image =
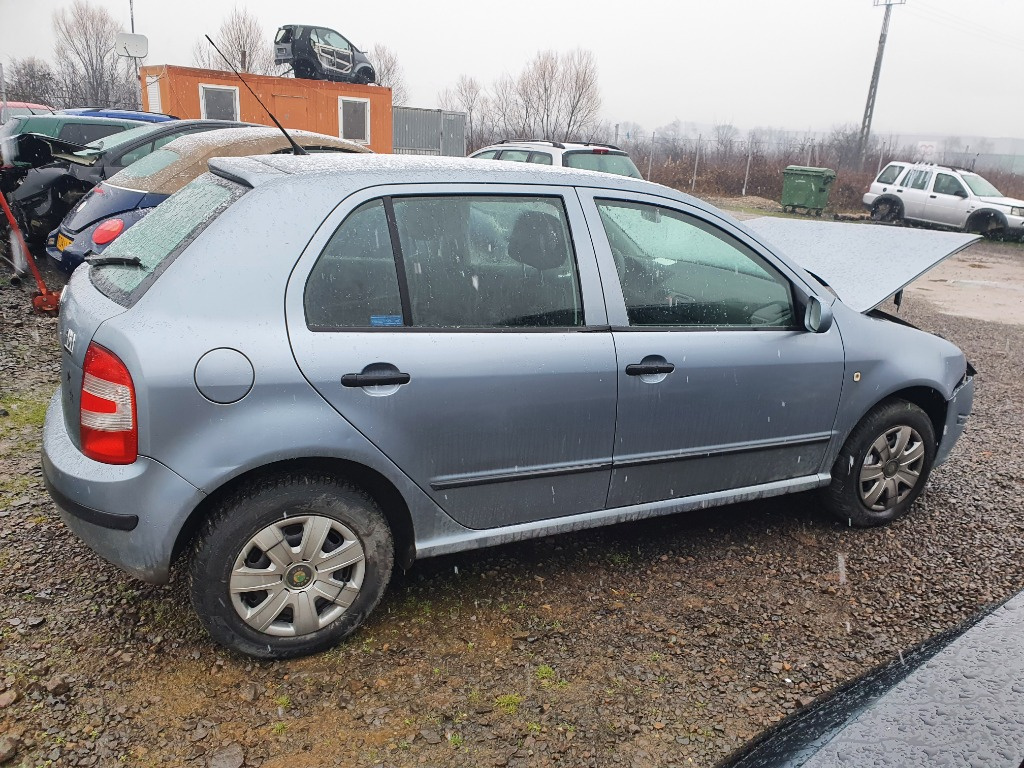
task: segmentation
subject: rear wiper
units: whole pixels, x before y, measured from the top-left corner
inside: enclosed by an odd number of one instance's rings
[[[100,256],[85,257],[85,262],[93,266],[117,265],[122,266],[144,267],[142,261],[136,256]]]

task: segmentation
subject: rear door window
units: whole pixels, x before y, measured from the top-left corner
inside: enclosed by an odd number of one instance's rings
[[[909,175],[908,179],[904,185],[913,189],[922,190],[926,189],[932,177],[932,171],[918,170]]]
[[[529,162],[535,164],[552,165],[552,157],[550,154],[542,152],[534,152],[530,155]]]
[[[504,161],[523,162],[527,162],[530,152],[526,150],[505,150],[500,153],[499,159]]]
[[[173,260],[184,249],[229,206],[247,192],[248,188],[206,172],[155,208],[153,212],[118,237],[98,258],[104,261],[90,269],[91,282],[105,295],[127,307],[137,301]],[[117,264],[119,258],[133,263]]]

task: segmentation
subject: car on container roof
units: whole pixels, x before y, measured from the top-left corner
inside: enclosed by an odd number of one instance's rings
[[[4,145],[4,150],[13,145],[16,159],[28,155],[37,167],[29,168],[16,188],[8,195],[8,201],[24,225],[26,237],[37,242],[42,241],[58,225],[73,205],[98,183],[181,136],[222,128],[240,127],[248,124],[230,121],[208,120],[173,120],[159,123],[134,123],[135,127],[81,146],[58,139],[23,135]]]
[[[60,310],[61,382],[47,409],[43,432],[42,475],[65,523],[98,553],[140,579],[164,584],[176,559],[187,557],[192,602],[211,637],[236,651],[270,659],[328,649],[360,626],[382,597],[394,568],[424,557],[745,500],[820,488],[823,506],[848,526],[878,526],[905,516],[965,428],[973,400],[974,372],[957,346],[876,309],[923,271],[979,238],[958,234],[775,219],[743,223],[677,190],[619,175],[526,164],[409,156],[279,155],[210,159],[208,172],[196,178],[71,275]]]
[[[367,55],[335,30],[322,26],[300,25],[283,25],[276,33],[274,47],[275,65],[291,65],[295,78],[366,84],[375,82],[377,76]]]
[[[878,175],[863,198],[863,204],[871,213],[873,219],[888,223],[905,222],[976,233],[992,239],[1021,239],[1024,235],[1024,200],[1008,197],[980,175],[970,170],[927,163],[898,162],[890,162]]]
[[[584,169],[641,179],[641,174],[627,153],[614,145],[599,143],[562,142],[543,140],[508,139],[474,152],[469,157],[476,159],[490,159]]]
[[[62,270],[70,273],[90,254],[99,254],[113,241],[175,192],[207,170],[207,162],[214,157],[231,157],[292,152],[292,146],[282,132],[275,127],[255,126],[209,131],[178,138],[125,168],[97,185],[82,198],[46,240],[46,252]],[[308,152],[333,152],[372,153],[368,147],[338,137],[291,129],[287,135]]]

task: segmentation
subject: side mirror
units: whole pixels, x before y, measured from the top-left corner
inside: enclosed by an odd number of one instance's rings
[[[807,330],[814,333],[825,333],[831,328],[833,320],[833,315],[831,307],[824,305],[818,297],[814,296],[810,296],[807,302],[804,321],[804,325]]]
[[[966,191],[962,189],[957,189],[953,194],[959,198],[966,199],[968,196]]]

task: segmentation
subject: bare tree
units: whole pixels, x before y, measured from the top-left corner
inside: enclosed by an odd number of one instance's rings
[[[463,74],[454,88],[439,93],[439,100],[444,108],[466,111],[470,125],[469,147],[476,148],[498,135],[507,138],[541,138],[570,141],[591,138],[599,132],[598,119],[601,103],[596,64],[590,51],[577,50],[563,56],[554,51],[540,51],[516,77],[505,73],[493,83],[488,95],[474,79]]]
[[[713,128],[714,140],[717,152],[720,157],[727,158],[731,157],[736,142],[739,134],[738,130],[731,124],[726,124],[718,123]]]
[[[62,106],[76,105],[138,107],[138,83],[131,60],[118,56],[114,50],[115,37],[122,30],[112,15],[104,8],[91,5],[87,0],[76,0],[71,6],[54,12],[53,24],[56,41],[55,101]]]
[[[377,43],[367,55],[375,71],[377,84],[392,89],[392,105],[399,106],[405,105],[408,100],[408,90],[403,70],[396,53],[386,45]]]
[[[466,112],[467,118],[467,145],[471,152],[486,143],[480,140],[478,118],[481,110],[485,110],[488,103],[487,98],[478,82],[473,78],[466,75],[461,75],[453,89],[448,89],[439,94],[439,103],[443,109]]]
[[[256,17],[244,7],[240,8],[236,6],[222,23],[216,35],[211,36],[221,51],[239,71],[262,75],[271,75],[277,72],[272,45],[269,37]],[[196,66],[207,69],[222,70],[230,69],[223,60],[204,38],[199,38],[193,48],[193,61]]]
[[[572,140],[581,138],[585,132],[596,124],[601,106],[601,101],[597,68],[592,52],[581,49],[576,49],[566,56],[562,63],[560,78],[560,87],[564,125],[563,139]]]
[[[14,101],[24,101],[49,104],[54,100],[56,84],[55,75],[49,64],[45,60],[32,56],[12,59],[5,69],[6,93],[8,99]]]

